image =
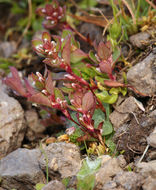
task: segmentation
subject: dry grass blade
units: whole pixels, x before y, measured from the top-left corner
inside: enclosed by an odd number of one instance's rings
[[[115,18],[116,18],[122,13],[121,10],[116,14],[116,17],[114,17],[108,22],[103,31],[103,36],[104,36],[106,31],[111,24],[113,24]]]
[[[29,11],[28,16],[28,21],[26,26],[22,34],[17,42],[17,46],[20,44],[23,38],[26,34],[27,33],[30,26],[31,26],[32,12],[32,0],[28,0],[28,7]]]
[[[136,25],[136,19],[134,14],[130,6],[126,0],[122,0],[122,1],[128,9],[132,17],[133,23],[134,24]]]
[[[146,1],[150,6],[151,4],[151,8],[152,6],[155,10],[156,9],[156,5],[154,4],[152,4],[154,3],[149,0],[146,0]]]
[[[68,15],[70,16],[81,21],[87,22],[90,23],[103,27],[107,26],[107,24],[108,20],[102,16],[88,15],[82,16],[78,16],[71,14]]]

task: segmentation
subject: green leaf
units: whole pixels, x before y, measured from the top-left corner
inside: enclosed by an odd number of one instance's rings
[[[82,51],[79,49],[74,50],[76,51],[71,52],[70,56],[70,60],[72,63],[76,63],[81,61],[83,59],[87,58],[87,55]]]
[[[83,162],[82,166],[80,170],[77,175],[77,181],[78,179],[77,185],[77,189],[80,190],[93,190],[95,181],[95,171],[96,173],[99,169],[101,165],[101,159],[99,159],[99,158],[93,161],[92,161],[87,157]]]
[[[113,52],[113,60],[114,62],[118,60],[117,59],[120,57],[121,53],[121,50],[117,47],[116,47]]]
[[[105,104],[106,113],[106,117],[105,119],[105,114],[101,111],[103,110],[97,109],[94,111],[94,114],[92,118],[94,121],[94,127],[97,128],[100,123],[103,122],[104,122],[102,128],[103,131],[102,134],[104,136],[111,134],[113,132],[113,128],[111,122],[109,120],[109,105],[107,104]]]
[[[98,63],[94,52],[91,50],[89,53],[89,55],[90,59],[94,61],[96,63]]]
[[[103,91],[99,93],[96,93],[96,95],[100,100],[101,101],[104,103],[108,103],[111,104],[115,103],[118,97],[118,94],[113,94],[109,95],[107,91]]]
[[[64,100],[65,99],[63,94],[60,89],[56,88],[55,87],[54,91],[56,99],[59,98],[62,100]]]
[[[95,109],[94,114],[92,118],[94,121],[94,127],[97,128],[100,123],[105,121],[105,115],[102,111],[101,109]]]
[[[113,154],[116,148],[116,146],[112,139],[113,135],[112,133],[111,135],[109,135],[105,138],[105,142],[108,147],[110,150],[112,154]]]
[[[97,5],[97,1],[93,0],[84,0],[82,1],[78,4],[80,8],[85,9],[89,7],[95,7]]]
[[[68,186],[70,179],[69,177],[67,178],[62,179],[62,182],[65,186],[66,188]]]
[[[36,190],[42,190],[42,189],[45,185],[46,184],[38,183],[37,183],[35,187]]]

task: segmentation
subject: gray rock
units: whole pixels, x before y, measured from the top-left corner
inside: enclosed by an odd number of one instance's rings
[[[3,57],[7,58],[10,57],[14,52],[15,54],[16,48],[16,42],[12,41],[10,42],[1,42],[0,45],[0,56]]]
[[[102,35],[102,31],[100,27],[95,25],[96,24],[87,23],[83,23],[80,28],[80,33],[81,33],[86,36],[89,34],[89,36],[92,41],[96,40],[97,43],[99,43],[103,37]]]
[[[147,159],[148,161],[152,160],[156,160],[156,151],[153,151],[149,153],[149,157]]]
[[[140,122],[141,127],[146,128],[150,128],[148,127],[153,128],[151,127],[156,126],[156,110],[153,111],[149,114],[147,119],[142,121],[143,122]]]
[[[156,179],[156,160],[152,160],[154,161],[146,162],[142,162],[137,164],[137,172],[139,172],[142,176],[147,177],[151,176],[152,178]]]
[[[0,158],[4,156],[14,150],[20,147],[23,140],[26,126],[25,123],[24,116],[24,112],[21,106],[18,102],[18,101],[13,98],[8,96],[4,91],[4,89],[2,85],[0,83]]]
[[[119,165],[119,163],[117,159],[115,158],[113,158],[104,163],[103,167],[102,165],[101,167],[98,172],[97,172],[95,176],[96,180],[96,186],[98,187],[102,186],[101,187],[106,183],[110,181],[111,181],[112,177],[113,177],[118,173],[123,171]]]
[[[59,177],[63,178],[70,177],[76,175],[80,168],[80,164],[81,160],[80,157],[80,153],[79,149],[76,145],[69,143],[61,142],[59,143],[53,143],[47,146],[44,151],[45,151],[45,155],[47,156],[48,160],[49,175],[52,177],[56,176],[56,174],[59,179]],[[41,167],[45,172],[46,170],[46,164],[45,157],[46,156],[42,155],[39,161]]]
[[[29,141],[31,141],[35,140],[35,139],[37,136],[45,131],[45,126],[44,126],[41,124],[37,114],[35,110],[31,109],[33,110],[27,110],[25,113],[26,123],[28,127],[27,126],[26,136]]]
[[[112,123],[114,127],[114,130],[116,130],[125,123],[129,120],[130,120],[130,116],[132,113],[133,112],[137,111],[138,105],[137,107],[136,100],[134,97],[130,97],[128,98],[120,105],[116,107],[116,110],[115,110],[111,113],[109,118]]]
[[[142,93],[146,94],[150,96],[152,96],[156,91],[156,54],[153,49],[153,52],[148,55],[144,60],[136,64],[135,66],[131,67],[127,74],[127,79],[129,84],[130,84]]]
[[[146,46],[148,42],[150,37],[150,34],[146,32],[142,32],[138,33],[134,35],[132,35],[129,39],[133,46],[137,47],[142,49],[142,47],[143,49],[146,43]]]
[[[51,181],[50,181],[47,185],[42,188],[42,190],[65,190],[65,186],[59,181],[55,180]]]
[[[142,187],[143,189],[144,190],[156,190],[156,179],[154,179],[150,177],[146,178],[146,179]]]
[[[114,181],[115,181],[117,185],[119,185],[125,189],[126,190],[137,190],[141,187],[142,183],[142,177],[137,174],[133,172],[122,172],[120,173],[119,173],[115,176]]]
[[[147,141],[149,145],[155,148],[156,148],[156,126],[154,130],[147,138]]]
[[[40,182],[41,183],[45,183],[45,177],[42,171],[39,166],[38,159],[40,155],[41,155],[40,150],[36,149],[33,150],[23,149],[20,148],[15,151],[9,154],[4,158],[0,160],[0,178],[2,178],[1,186],[6,189],[8,190],[12,189],[21,190],[33,190],[35,185],[36,184]]]
[[[117,186],[116,182],[112,181],[110,181],[105,184],[104,185],[102,189],[103,190],[115,190],[113,189],[117,187]]]
[[[119,166],[122,168],[125,168],[127,164],[127,163],[123,155],[119,155],[117,158],[118,162],[119,162]]]

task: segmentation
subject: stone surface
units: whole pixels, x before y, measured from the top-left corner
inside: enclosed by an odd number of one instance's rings
[[[140,176],[137,174],[133,172],[120,172],[122,173],[118,173],[115,177],[114,180],[116,183],[118,185],[122,187],[126,190],[137,190],[141,187],[141,183],[142,179],[141,176]]]
[[[98,172],[97,172],[95,176],[96,180],[96,184],[97,188],[100,188],[101,185],[101,188],[104,184],[110,181],[111,181],[112,177],[113,177],[118,173],[123,171],[119,165],[118,160],[115,158],[111,158],[111,159],[104,163],[103,167],[102,165],[101,167]]]
[[[146,32],[142,32],[138,33],[134,35],[130,36],[130,38],[129,39],[133,46],[143,49],[141,48],[144,48],[144,45],[147,44],[150,38],[150,34]]]
[[[42,190],[65,190],[66,189],[64,185],[60,182],[56,180],[52,180],[54,181],[50,181],[47,185],[42,188]]]
[[[156,160],[152,160],[154,161],[146,162],[142,162],[138,164],[137,165],[137,172],[139,172],[142,176],[147,177],[151,176],[152,178],[156,179]]]
[[[147,138],[147,141],[149,145],[155,148],[156,148],[156,126],[154,130]]]
[[[125,168],[127,164],[127,163],[123,155],[119,155],[117,158],[118,162],[119,162],[119,166],[122,168]]]
[[[125,123],[129,120],[130,120],[130,115],[137,110],[138,107],[136,103],[136,99],[133,97],[131,96],[128,98],[120,105],[116,107],[116,110],[115,110],[111,113],[109,118],[113,125],[115,130],[116,130]]]
[[[150,177],[146,178],[146,179],[142,187],[143,189],[144,190],[156,190],[156,179],[154,179]]]
[[[104,185],[102,189],[103,190],[112,190],[117,187],[117,186],[116,182],[112,181],[110,181],[105,184]]]
[[[80,157],[80,153],[79,149],[76,145],[69,143],[62,142],[58,143],[53,143],[47,146],[44,151],[45,151],[45,155],[47,156],[48,160],[49,176],[50,174],[51,178],[55,176],[63,178],[76,175],[80,168],[80,161],[81,163]],[[45,172],[46,170],[46,164],[45,157],[46,156],[42,155],[39,161],[41,167]]]
[[[129,84],[130,84],[142,93],[146,94],[150,96],[154,95],[156,91],[156,49],[154,49],[152,53],[151,53],[143,60],[135,65],[136,66],[131,67],[127,73],[127,79]]]
[[[10,42],[1,42],[0,45],[0,56],[3,57],[7,58],[10,57],[14,52],[15,54],[16,48],[16,42],[12,41]]]
[[[150,129],[151,128],[156,126],[156,110],[152,111],[147,117],[149,117],[147,119],[142,121],[143,122],[140,122],[141,127],[144,128],[148,128],[150,125]]]
[[[102,31],[100,27],[95,25],[96,24],[86,23],[82,23],[81,27],[80,28],[80,33],[84,35],[85,36],[87,36],[89,33],[89,36],[92,41],[96,40],[97,44],[98,43],[101,41],[102,37]]]
[[[18,101],[13,98],[8,96],[4,91],[4,89],[0,82],[0,158],[4,156],[14,150],[20,147],[23,140],[26,126],[25,123],[24,116],[24,112],[21,106],[18,102]]]
[[[20,190],[33,190],[35,185],[36,184],[40,182],[41,183],[45,183],[45,177],[42,171],[39,166],[38,159],[41,154],[39,149],[29,150],[20,148],[15,151],[9,154],[4,158],[0,160],[0,178],[2,178],[1,186],[6,189],[9,190],[13,189]]]
[[[45,128],[46,127],[41,124],[37,114],[35,110],[31,109],[33,110],[28,110],[25,112],[25,116],[27,127],[26,136],[29,141],[31,141],[35,140],[36,137],[43,132],[44,132]]]

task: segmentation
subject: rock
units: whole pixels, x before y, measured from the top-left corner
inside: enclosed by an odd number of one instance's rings
[[[107,182],[109,183],[104,184],[103,188],[101,189],[104,190],[115,190],[113,189],[117,187],[117,186],[116,182],[112,181]]]
[[[156,160],[152,160],[154,161],[146,162],[142,162],[137,164],[137,172],[141,173],[142,176],[147,177],[151,176],[151,177],[156,179]]]
[[[147,42],[148,43],[150,38],[150,34],[146,32],[141,32],[139,33],[138,33],[134,35],[132,35],[129,39],[133,46],[134,46],[138,48],[143,49],[145,47],[145,43],[147,46]]]
[[[120,173],[119,173],[115,176],[114,181],[115,181],[117,185],[119,185],[125,189],[126,190],[137,190],[141,187],[142,181],[142,177],[137,174],[133,172],[122,172]]]
[[[123,171],[119,165],[118,160],[115,158],[111,158],[111,159],[104,163],[103,167],[102,165],[101,167],[98,172],[97,172],[95,176],[96,180],[96,187],[100,189],[100,185],[102,187],[104,184],[110,181],[111,181],[112,177],[113,177],[118,173]]]
[[[96,40],[97,44],[100,42],[103,37],[102,35],[102,31],[100,27],[95,25],[96,24],[87,23],[83,23],[80,28],[80,33],[84,35],[85,36],[87,36],[89,33],[89,36],[92,41]]]
[[[18,102],[18,101],[13,98],[8,96],[4,91],[4,89],[2,85],[0,83],[0,158],[4,156],[14,150],[20,147],[24,137],[26,125],[25,124],[24,116],[24,112],[21,106]]]
[[[140,122],[141,127],[144,128],[149,128],[150,125],[150,128],[154,127],[156,124],[156,110],[155,110],[153,111],[147,116],[148,118],[147,119],[142,121],[143,122]]]
[[[31,109],[33,110],[27,110],[25,113],[26,123],[28,127],[27,126],[26,136],[29,141],[34,141],[36,137],[40,134],[44,132],[45,128],[45,126],[43,126],[40,122],[37,114],[35,110]]]
[[[154,130],[147,138],[147,141],[149,145],[155,148],[156,148],[156,126]]]
[[[148,177],[145,181],[142,187],[143,189],[144,190],[155,190],[156,188],[156,179],[154,179],[150,177]]]
[[[154,95],[156,92],[156,54],[153,49],[153,52],[148,55],[144,60],[136,64],[135,66],[131,67],[127,73],[127,77],[128,83],[132,85],[134,87],[140,92],[150,96]]]
[[[156,151],[153,151],[149,153],[149,156],[147,160],[149,161],[152,160],[156,160]]]
[[[45,177],[42,171],[39,166],[38,159],[41,154],[39,149],[29,150],[20,148],[15,151],[9,154],[4,158],[3,157],[0,161],[0,178],[2,178],[1,187],[2,187],[8,190],[14,189],[19,190],[34,190],[35,188],[34,189],[35,184],[39,183],[45,183]]]
[[[117,158],[118,162],[119,162],[119,166],[122,168],[125,168],[127,164],[127,163],[123,155],[119,155]]]
[[[114,130],[116,130],[125,123],[129,120],[130,120],[130,115],[137,110],[138,107],[136,103],[136,99],[133,97],[131,96],[125,100],[122,104],[116,107],[116,110],[115,110],[111,113],[109,119],[110,117],[110,120],[114,127]]]
[[[43,190],[65,190],[65,186],[60,182],[56,180],[52,180],[54,181],[51,181],[46,185],[41,189]]]
[[[7,58],[11,56],[12,54],[16,52],[16,42],[15,41],[11,41],[9,42],[1,42],[0,45],[0,56],[3,57]]]
[[[70,177],[76,175],[80,168],[81,159],[80,158],[80,153],[79,149],[76,145],[69,143],[62,142],[58,143],[53,143],[47,146],[44,151],[48,159],[48,162],[49,174],[51,177],[51,178],[57,175],[58,179],[59,177],[63,178]],[[39,161],[41,167],[45,172],[46,170],[46,165],[45,156],[43,155],[42,155]]]
[[[103,155],[99,158],[101,158],[101,167],[104,166],[104,165],[107,161],[111,159],[111,156],[107,155]]]

